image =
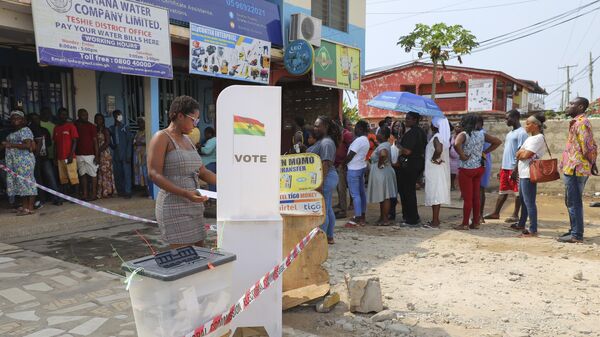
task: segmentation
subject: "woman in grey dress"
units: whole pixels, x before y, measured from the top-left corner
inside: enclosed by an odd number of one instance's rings
[[[368,184],[367,199],[369,203],[380,203],[380,217],[376,225],[391,225],[389,217],[391,203],[391,199],[397,197],[397,185],[395,172],[391,165],[390,157],[391,151],[391,144],[389,143],[390,129],[386,127],[381,127],[376,135],[379,145],[375,150],[371,156],[371,164]]]
[[[180,96],[175,99],[171,105],[168,115],[171,124],[167,128],[155,134],[150,143],[147,155],[149,178],[160,188],[155,208],[156,218],[162,235],[162,239],[170,244],[171,248],[176,248],[189,245],[203,246],[206,235],[203,219],[204,207],[203,203],[209,198],[200,195],[195,191],[199,186],[199,179],[211,184],[216,184],[216,178],[215,174],[206,169],[194,145],[187,135],[197,123],[199,115],[199,103],[189,96]]]

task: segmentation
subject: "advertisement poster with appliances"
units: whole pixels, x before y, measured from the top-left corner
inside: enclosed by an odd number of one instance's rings
[[[360,49],[355,48],[348,46],[334,43],[326,40],[322,40],[321,47],[316,50],[313,71],[313,85],[323,86],[355,91],[360,90]]]
[[[189,70],[190,74],[196,74],[264,84],[269,84],[271,43],[263,40],[248,37],[209,27],[190,22],[190,59]]]

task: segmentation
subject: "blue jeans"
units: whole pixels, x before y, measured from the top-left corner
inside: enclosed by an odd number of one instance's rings
[[[537,208],[536,204],[537,184],[531,182],[530,178],[519,178],[519,195],[521,202],[521,213],[519,222],[519,226],[525,226],[528,216],[530,222],[529,231],[532,233],[536,233],[538,229],[537,228],[538,223],[537,220]]]
[[[566,190],[565,197],[565,203],[568,210],[570,221],[570,230],[573,238],[581,240],[583,239],[584,227],[583,202],[582,197],[585,185],[589,177],[585,176],[568,175],[564,174],[564,181]]]
[[[37,157],[36,160],[35,170],[35,174],[36,182],[45,186],[55,191],[59,191],[58,183],[54,169],[53,161],[47,158]],[[38,195],[39,195],[44,197],[43,201],[50,199],[54,202],[58,202],[61,201],[61,198],[46,192],[44,192],[38,189]]]
[[[361,217],[366,211],[367,201],[366,197],[365,184],[365,173],[366,167],[358,170],[347,170],[347,185],[353,200],[354,209],[354,213],[355,217]]]
[[[328,238],[333,238],[334,230],[336,219],[335,214],[333,210],[332,199],[333,192],[336,190],[339,179],[337,172],[332,166],[328,171],[327,175],[324,179],[323,186],[323,191],[325,202],[325,212],[326,217],[325,222],[321,227],[321,228],[326,234]]]
[[[206,169],[212,172],[216,175],[217,173],[217,167],[216,162],[213,162],[206,165]],[[209,183],[208,187],[209,191],[216,192],[216,185],[210,185]]]

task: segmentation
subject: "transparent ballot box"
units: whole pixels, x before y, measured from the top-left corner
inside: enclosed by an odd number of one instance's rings
[[[162,337],[183,336],[227,309],[232,304],[231,289],[231,283],[234,263],[236,256],[225,252],[190,246],[177,249],[166,252],[129,261],[122,264],[121,269],[126,271],[128,277],[138,268],[138,273],[131,278],[129,291],[137,330],[138,337]],[[210,336],[220,336],[225,333],[226,328],[221,328]]]

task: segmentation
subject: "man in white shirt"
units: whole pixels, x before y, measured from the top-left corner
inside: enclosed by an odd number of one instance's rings
[[[367,204],[365,186],[365,173],[367,166],[366,156],[371,146],[367,137],[369,126],[366,121],[362,121],[357,122],[354,129],[355,135],[355,139],[351,144],[343,164],[347,166],[347,185],[353,200],[354,210],[355,215],[344,227],[354,227],[365,222],[366,204]]]
[[[506,122],[507,126],[512,127],[511,131],[507,133],[504,143],[504,149],[501,169],[498,175],[500,182],[499,194],[494,211],[484,216],[484,219],[499,219],[501,210],[505,202],[510,194],[515,195],[515,202],[513,212],[511,216],[504,221],[509,222],[517,222],[519,219],[519,213],[521,202],[519,195],[518,184],[518,178],[513,172],[517,167],[516,153],[528,137],[526,130],[521,126],[520,119],[520,112],[514,109],[506,113]]]

